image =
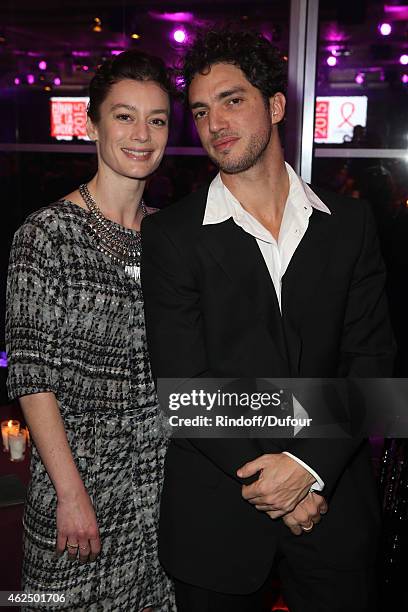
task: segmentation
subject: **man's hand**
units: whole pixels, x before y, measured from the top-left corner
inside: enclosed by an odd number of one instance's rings
[[[237,472],[238,478],[248,478],[260,472],[258,480],[250,485],[242,485],[242,496],[259,510],[267,512],[271,518],[277,518],[292,511],[307,494],[312,484],[316,482],[315,478],[301,465],[286,454],[281,453],[277,454],[265,454],[241,467]]]
[[[311,531],[316,524],[320,522],[322,515],[326,514],[328,507],[326,500],[320,495],[309,492],[309,494],[301,501],[299,503],[293,511],[283,516],[283,521],[292,532],[294,535],[301,535],[302,533]],[[271,516],[271,513],[267,512],[267,514]]]

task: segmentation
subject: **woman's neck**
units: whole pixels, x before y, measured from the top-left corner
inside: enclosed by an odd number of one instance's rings
[[[89,192],[104,216],[109,219],[127,228],[139,230],[143,214],[140,208],[140,204],[145,186],[145,180],[133,179],[121,176],[107,178],[103,172],[98,171],[88,184]]]

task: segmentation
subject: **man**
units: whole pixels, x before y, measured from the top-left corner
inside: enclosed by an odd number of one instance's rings
[[[387,376],[392,358],[392,343],[383,291],[384,273],[370,212],[364,203],[321,192],[306,185],[284,161],[277,127],[285,114],[284,69],[279,55],[264,38],[252,33],[220,31],[200,35],[185,58],[184,73],[189,105],[204,148],[221,171],[210,185],[143,222],[143,249],[142,278],[151,361],[154,377],[288,377]],[[374,611],[373,579],[379,517],[367,443],[351,439],[199,439],[174,439],[169,447],[161,509],[160,552],[163,565],[175,579],[178,612],[266,611],[270,571],[276,561],[291,612]]]

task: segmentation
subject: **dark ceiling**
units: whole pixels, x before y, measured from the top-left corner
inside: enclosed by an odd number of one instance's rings
[[[3,0],[0,6],[0,82],[3,87],[12,86],[15,77],[20,75],[22,86],[27,72],[35,74],[38,87],[58,76],[62,79],[62,88],[73,89],[87,84],[94,68],[113,51],[135,46],[164,57],[169,64],[174,64],[183,49],[171,40],[171,31],[178,25],[184,26],[188,32],[194,33],[197,28],[216,22],[235,22],[263,31],[286,55],[288,51],[289,29],[289,0],[255,0],[251,2],[196,0],[177,2],[169,0],[61,0]],[[393,66],[399,70],[398,57],[404,51],[408,53],[407,21],[393,15],[393,34],[387,38],[380,37],[377,30],[378,23],[385,18],[384,3],[377,0],[330,1],[320,0],[320,67],[326,71],[325,58],[334,44],[341,51],[335,77],[345,79],[360,67],[383,71]],[[45,59],[48,64],[46,72],[38,72],[39,59]],[[101,20],[101,32],[93,31],[95,17]],[[130,34],[138,34],[140,38],[134,41]],[[83,65],[89,66],[89,71],[83,70]],[[389,0],[389,4],[403,5]]]

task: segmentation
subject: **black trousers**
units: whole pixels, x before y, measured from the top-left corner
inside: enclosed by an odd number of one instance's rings
[[[246,595],[237,595],[221,593],[204,589],[175,580],[175,587],[177,612],[270,612],[272,605],[272,592],[268,581],[259,591]]]
[[[178,612],[270,612],[272,605],[272,575],[279,575],[285,600],[291,612],[376,612],[378,603],[376,584],[376,566],[352,569],[330,567],[323,563],[319,564],[314,556],[313,547],[309,547],[311,551],[310,563],[303,547],[300,555],[299,538],[307,538],[307,533],[297,537],[283,531],[283,536],[280,540],[278,556],[275,560],[273,571],[263,586],[257,591],[248,595],[238,595],[214,592],[175,580],[176,600]]]

